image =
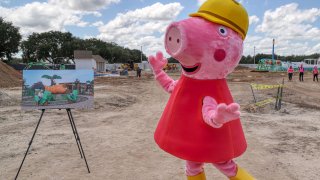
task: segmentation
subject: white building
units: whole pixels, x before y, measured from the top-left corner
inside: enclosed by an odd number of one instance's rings
[[[105,72],[105,68],[106,60],[104,59],[99,55],[92,55],[92,51],[80,50],[75,50],[74,53],[74,60],[76,67],[77,70],[86,69],[92,69],[98,72]]]
[[[99,72],[105,72],[106,70],[106,63],[107,61],[99,55],[94,55],[92,56],[96,63],[96,71]]]
[[[79,50],[75,50],[74,53],[74,59],[76,67],[76,70],[91,69],[96,69],[96,62],[92,57],[92,51]]]

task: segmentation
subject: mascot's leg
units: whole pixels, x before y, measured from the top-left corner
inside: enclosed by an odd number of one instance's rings
[[[186,173],[188,180],[206,180],[206,177],[205,176],[203,167],[204,163],[193,162],[191,161],[186,161]]]
[[[229,161],[218,163],[213,163],[213,165],[225,175],[228,177],[232,177],[236,176],[237,172],[237,165],[233,160],[229,160]]]
[[[231,180],[254,180],[254,179],[250,174],[240,167],[232,160],[228,161],[219,163],[213,163],[214,166],[218,169]]]

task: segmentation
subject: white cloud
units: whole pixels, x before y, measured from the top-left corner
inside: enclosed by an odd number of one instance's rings
[[[249,2],[249,0],[238,0],[239,3],[244,4],[246,3],[247,5]]]
[[[312,52],[316,52],[320,53],[320,43],[317,44],[310,49],[308,50],[310,51],[309,54],[314,53]]]
[[[69,8],[74,10],[89,11],[94,11],[105,8],[106,7],[113,3],[118,3],[121,1],[119,0],[49,0],[50,5],[51,4],[54,4],[65,8]]]
[[[249,21],[250,25],[255,24],[256,24],[261,20],[257,17],[259,16],[254,15],[249,17]]]
[[[173,3],[167,4],[155,3],[153,5],[124,13],[119,13],[116,18],[110,21],[106,24],[99,27],[100,35],[97,37],[103,40],[115,42],[123,46],[136,49],[139,49],[140,46],[143,46],[144,51],[147,55],[153,54],[158,50],[164,50],[163,37],[159,37],[164,33],[166,28],[179,14],[183,8],[180,3]]]
[[[200,6],[207,0],[198,0],[198,5]]]
[[[271,54],[272,50],[272,39],[275,38],[276,39],[275,50],[276,54],[283,55],[291,55],[319,53],[320,52],[320,48],[318,43],[320,39],[320,29],[314,23],[319,19],[320,15],[320,8],[303,9],[305,10],[300,9],[298,4],[292,3],[277,8],[274,10],[267,10],[264,14],[263,21],[257,26],[255,30],[258,35],[254,36],[248,36],[245,42],[245,55],[253,54],[253,48],[255,45],[257,49],[257,53],[266,53]]]
[[[75,0],[68,1],[56,0],[50,0],[47,2],[36,2],[28,3],[23,6],[11,8],[7,8],[0,6],[0,16],[6,20],[12,22],[16,26],[20,27],[20,30],[23,36],[27,36],[33,32],[44,32],[52,30],[61,31],[65,31],[65,26],[76,26],[83,27],[88,25],[90,23],[83,21],[83,16],[88,15],[93,15],[97,17],[101,16],[101,12],[92,10],[104,8],[111,3],[115,3],[121,0],[93,0],[95,1],[79,0],[75,1]],[[96,2],[95,6],[89,3],[93,3]],[[87,9],[83,9],[86,4]],[[77,6],[75,2],[79,2]]]
[[[269,10],[265,12],[263,21],[261,25],[257,26],[256,32],[260,32],[264,33],[269,36],[288,38],[289,40],[293,40],[300,39],[304,40],[316,37],[320,38],[320,29],[316,27],[312,24],[320,17],[320,9],[316,8],[309,9],[305,10],[298,9],[298,4],[293,3],[280,7],[273,11]]]
[[[94,26],[98,27],[103,25],[105,24],[101,21],[97,21],[97,22],[92,23],[92,26]]]

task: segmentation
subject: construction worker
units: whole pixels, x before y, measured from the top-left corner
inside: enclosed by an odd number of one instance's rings
[[[313,69],[313,80],[314,82],[316,78],[317,82],[318,82],[318,73],[319,75],[318,67],[315,65]]]
[[[142,70],[138,65],[137,70],[137,77],[140,78],[141,78],[141,72]]]
[[[299,81],[303,81],[304,72],[304,68],[302,63],[299,68]]]
[[[293,74],[294,70],[291,65],[290,66],[287,71],[288,73],[289,82],[290,81],[292,81]]]

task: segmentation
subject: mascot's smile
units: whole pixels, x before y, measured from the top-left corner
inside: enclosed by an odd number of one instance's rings
[[[184,66],[181,64],[182,67],[185,72],[189,74],[193,74],[197,72],[200,68],[201,64],[199,63],[196,64],[192,66]]]

